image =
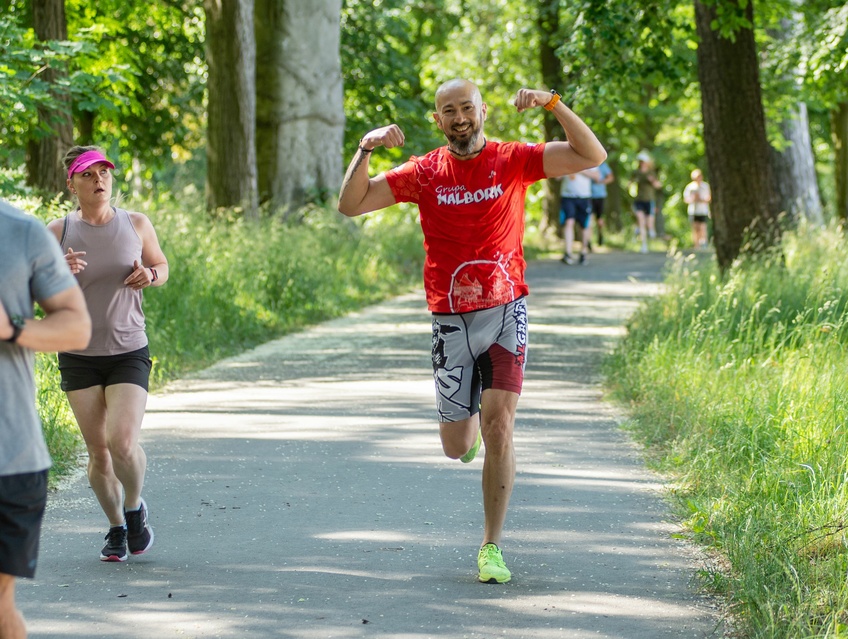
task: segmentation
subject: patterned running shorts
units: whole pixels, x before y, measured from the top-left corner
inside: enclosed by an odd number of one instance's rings
[[[488,309],[458,314],[433,314],[432,358],[436,391],[436,405],[440,422],[453,422],[465,419],[479,412],[480,397],[483,390],[490,389],[506,390],[520,394],[523,382],[528,340],[526,303],[523,296],[507,304]]]

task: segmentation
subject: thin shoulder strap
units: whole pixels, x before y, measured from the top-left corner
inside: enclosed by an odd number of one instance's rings
[[[63,245],[64,241],[66,237],[69,221],[69,215],[65,215],[64,220],[62,234],[60,242],[60,245]]]

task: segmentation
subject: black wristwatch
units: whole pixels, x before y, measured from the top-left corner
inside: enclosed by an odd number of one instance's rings
[[[9,317],[13,330],[13,332],[10,338],[9,338],[4,341],[11,343],[16,343],[19,336],[25,325],[25,318],[19,315],[12,315]]]

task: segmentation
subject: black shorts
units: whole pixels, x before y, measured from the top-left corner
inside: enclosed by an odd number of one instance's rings
[[[592,212],[596,217],[599,220],[603,217],[605,202],[605,198],[592,198],[591,202],[591,206]]]
[[[588,228],[591,214],[591,202],[590,198],[561,197],[561,223],[573,218],[582,229]]]
[[[689,216],[691,222],[706,223],[707,223],[709,219],[709,215],[704,215],[694,214],[696,215]]]
[[[149,350],[146,346],[135,351],[112,356],[88,356],[59,353],[58,362],[61,375],[61,389],[66,392],[85,389],[95,386],[106,386],[123,383],[134,384],[148,390],[152,362],[149,357]]]
[[[641,212],[646,215],[650,216],[654,214],[654,207],[652,201],[642,201],[638,200],[633,202],[633,206],[634,212]]]
[[[39,472],[0,476],[0,573],[20,577],[32,578],[35,574],[41,528],[47,497],[47,469]]]

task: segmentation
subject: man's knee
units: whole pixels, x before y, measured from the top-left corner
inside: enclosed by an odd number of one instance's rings
[[[457,459],[466,454],[475,443],[479,425],[478,416],[475,415],[465,420],[458,422],[446,422],[440,423],[440,436],[444,454],[451,459]]]
[[[487,454],[500,455],[505,453],[512,449],[513,444],[514,416],[508,411],[504,410],[487,417],[482,427],[482,433],[486,446]]]

